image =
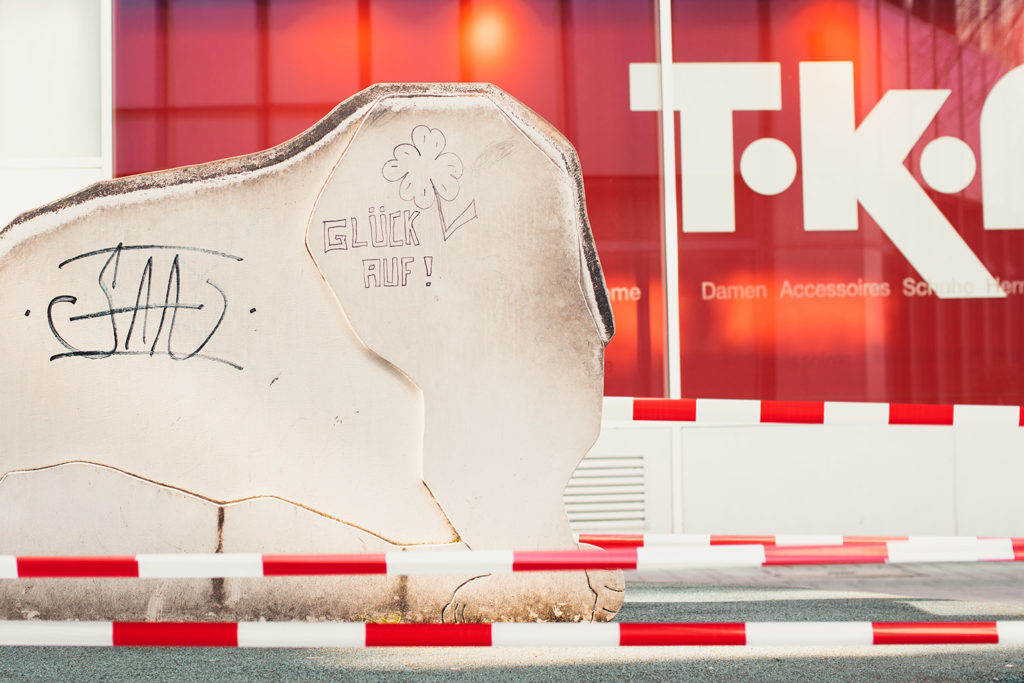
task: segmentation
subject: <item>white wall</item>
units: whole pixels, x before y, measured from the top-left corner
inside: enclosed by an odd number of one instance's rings
[[[36,207],[112,175],[111,24],[110,0],[0,0],[0,189],[0,228],[21,211]]]

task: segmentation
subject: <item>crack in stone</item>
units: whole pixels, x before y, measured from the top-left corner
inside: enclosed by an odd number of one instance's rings
[[[594,623],[596,619],[596,615],[600,598],[599,591],[595,590],[591,581],[589,572],[584,571],[588,587],[594,595],[594,602],[588,622]]]
[[[160,619],[166,594],[168,589],[169,584],[166,580],[159,584],[156,590],[152,593],[147,602],[145,616],[146,621],[157,621]]]
[[[211,578],[212,594],[213,600],[217,606],[223,608],[225,605],[225,579],[221,577]],[[217,540],[214,553],[223,553],[223,537],[225,518],[225,509],[222,505],[217,507]]]
[[[463,542],[463,540],[457,529],[455,528],[448,515],[444,510],[437,498],[426,481],[421,479],[421,483],[423,484],[431,498],[444,517],[445,521],[451,532],[454,539],[452,542]],[[467,544],[467,548],[471,549]],[[422,458],[422,451],[421,453],[421,460]]]
[[[150,479],[114,466],[87,460],[70,460],[38,467],[10,470],[0,476],[0,486],[11,475],[39,472],[75,464],[84,464],[111,471],[156,486],[175,491],[212,504],[223,507],[258,500],[274,500],[297,507],[322,517],[375,537],[394,546],[405,547],[451,544],[457,543],[461,540],[457,534],[451,539],[439,541],[405,542],[389,538],[364,527],[341,519],[301,503],[280,496],[269,494],[259,494],[236,499],[220,500],[191,491],[181,487]],[[455,532],[449,520],[448,526]]]
[[[454,623],[458,623],[458,609],[461,604],[463,611],[463,621],[465,617],[465,603],[456,602],[456,596],[461,589],[472,581],[490,576],[492,575],[489,573],[471,577],[457,586],[452,592],[451,597],[447,604],[441,608],[441,622],[445,624],[445,612],[454,605],[453,611],[454,615]]]

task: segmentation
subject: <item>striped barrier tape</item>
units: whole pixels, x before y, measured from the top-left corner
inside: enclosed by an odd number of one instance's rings
[[[831,546],[730,545],[712,546],[627,547],[608,550],[520,551],[503,550],[394,552],[352,555],[265,555],[253,553],[176,554],[91,557],[30,557],[0,556],[0,578],[236,578],[278,576],[307,576],[381,574],[401,576],[481,573],[504,574],[521,572],[599,569],[648,571],[720,567],[751,567],[793,565],[1009,561],[1024,561],[1024,540],[1004,539],[968,539],[955,544],[932,544],[909,541],[892,541]]]
[[[953,548],[973,545],[978,541],[1003,541],[1019,547],[1024,545],[1024,537],[1009,538],[953,536],[856,536],[821,534],[781,534],[759,535],[723,534],[575,534],[576,541],[606,549],[645,547],[744,545],[787,546],[835,546],[882,543],[892,541],[904,541],[920,545],[943,546]]]
[[[954,622],[772,622],[705,623],[553,623],[401,624],[298,622],[203,622],[192,623],[122,622],[0,621],[0,646],[146,646],[173,647],[330,648],[397,647],[551,647],[686,646],[844,646],[946,644],[1024,645],[1024,621]]]
[[[712,399],[661,399],[606,397],[604,401],[604,419],[628,421],[674,421],[701,424],[770,424],[883,425],[930,425],[1008,427],[1024,427],[1024,406],[974,405],[947,405],[818,401],[807,402],[795,401]]]

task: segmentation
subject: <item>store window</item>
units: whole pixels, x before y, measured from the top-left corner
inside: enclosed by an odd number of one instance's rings
[[[606,395],[663,396],[665,376],[658,121],[657,112],[633,112],[629,105],[629,63],[656,60],[656,26],[653,3],[624,0],[349,0],[117,0],[115,7],[115,175],[144,172],[253,152],[283,142],[310,126],[337,104],[374,82],[483,81],[494,83],[538,112],[569,138],[579,152],[586,186],[588,211],[612,300],[618,331],[606,354]]]
[[[681,215],[679,255],[683,395],[730,398],[938,403],[1024,404],[1024,246],[1021,151],[1024,147],[1024,71],[1013,71],[1024,62],[1024,4],[1014,1],[898,0],[689,0],[673,3],[673,44],[677,91],[685,84],[690,98],[679,119]]]
[[[588,207],[619,329],[606,355],[606,395],[666,396],[669,368],[678,365],[683,395],[694,397],[942,403],[1024,403],[1024,366],[1015,359],[1024,339],[1024,187],[1024,126],[1018,124],[1024,93],[1024,4],[1019,0],[678,0],[671,3],[671,25],[658,28],[655,3],[618,0],[120,0],[115,4],[116,175],[136,173],[252,152],[296,136],[345,98],[376,81],[491,81],[546,117],[574,143],[582,159]],[[671,149],[676,156],[676,177],[661,192],[660,73],[631,83],[631,65],[658,66],[657,35],[671,36],[672,62],[665,72],[674,92]],[[679,265],[663,287],[662,214],[676,221]],[[665,306],[678,284],[680,353],[668,364]],[[679,211],[670,211],[674,188]]]

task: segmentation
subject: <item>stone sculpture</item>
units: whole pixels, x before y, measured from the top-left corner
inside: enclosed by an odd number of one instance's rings
[[[0,414],[0,555],[127,554],[150,552],[375,552],[398,549],[574,548],[561,497],[565,484],[599,432],[604,348],[614,331],[607,295],[587,220],[579,165],[570,144],[542,119],[499,89],[484,85],[377,85],[347,100],[307,132],[276,148],[244,157],[105,182],[17,218],[0,233]],[[541,575],[177,580],[152,582],[51,580],[0,584],[3,618],[297,618],[437,620],[610,619],[621,605],[621,572],[577,572]]]

